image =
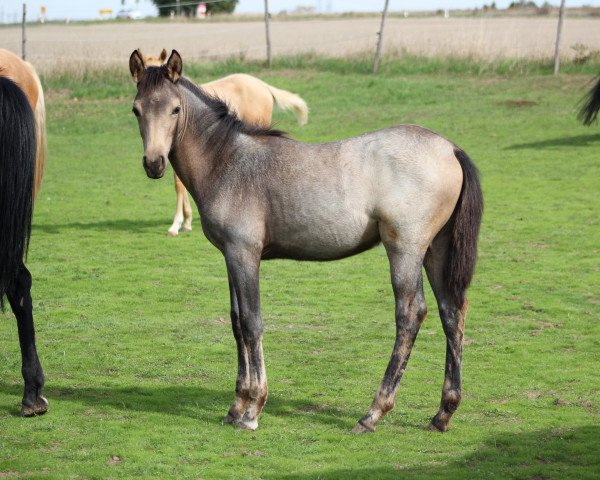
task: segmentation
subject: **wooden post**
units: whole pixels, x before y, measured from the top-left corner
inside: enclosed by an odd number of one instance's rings
[[[554,69],[553,71],[554,75],[558,75],[559,71],[560,63],[560,44],[564,14],[565,4],[565,0],[561,0],[556,38],[554,60]]]
[[[373,69],[373,73],[377,74],[379,69],[381,58],[381,54],[383,39],[383,34],[385,22],[386,17],[388,8],[389,0],[385,0],[384,10],[382,14],[380,30],[378,33],[378,40]]]
[[[266,34],[267,56],[267,62],[269,69],[272,65],[272,60],[271,45],[269,25],[269,15],[268,0],[264,0],[265,10],[265,26]]]
[[[22,59],[26,61],[26,3],[23,3],[22,25]]]

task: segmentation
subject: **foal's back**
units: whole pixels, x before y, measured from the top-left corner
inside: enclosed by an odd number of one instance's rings
[[[238,169],[239,178],[256,178],[255,182],[248,182],[245,187],[254,191],[240,197],[239,209],[252,208],[254,219],[258,213],[255,206],[249,207],[248,198],[263,197],[265,236],[268,240],[267,257],[289,257],[321,260],[344,257],[370,248],[391,232],[404,237],[407,243],[417,243],[425,248],[450,217],[460,193],[463,173],[454,153],[454,145],[439,135],[417,126],[402,125],[331,143],[309,145],[283,138],[268,139],[264,164],[257,175],[255,162],[249,163],[247,175]]]

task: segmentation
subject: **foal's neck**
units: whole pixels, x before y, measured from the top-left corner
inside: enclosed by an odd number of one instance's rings
[[[175,171],[194,198],[199,207],[208,196],[212,195],[215,185],[219,182],[222,172],[249,152],[260,148],[259,142],[255,141],[252,137],[236,130],[227,123],[229,119],[223,119],[196,95],[184,87],[180,87],[181,91],[182,109],[184,113],[179,121],[177,135],[170,158]]]

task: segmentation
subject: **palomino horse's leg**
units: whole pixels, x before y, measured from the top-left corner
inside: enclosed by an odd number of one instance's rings
[[[182,228],[184,232],[190,232],[192,229],[192,209],[191,205],[187,191],[183,185],[181,184],[184,190],[183,193],[183,206],[184,220]]]
[[[191,230],[192,212],[187,192],[183,184],[176,174],[174,173],[175,186],[177,197],[176,213],[175,214],[172,225],[168,231],[168,236],[177,236],[183,224],[183,230],[187,232]]]
[[[32,301],[30,293],[32,281],[30,273],[23,263],[21,265],[15,284],[7,293],[9,302],[17,320],[22,359],[22,372],[25,386],[21,412],[22,416],[31,416],[45,414],[49,406],[46,400],[40,393],[44,384],[44,376],[35,345],[35,335],[32,311]]]
[[[410,355],[416,337],[422,323],[426,316],[426,312],[422,283],[422,255],[417,252],[401,252],[393,245],[385,244],[390,262],[392,285],[395,297],[396,338],[393,352],[383,379],[376,394],[369,411],[357,424],[353,429],[353,433],[374,432],[378,421],[389,411],[394,407],[397,389]]]
[[[439,312],[446,339],[446,355],[445,380],[443,385],[441,401],[439,410],[431,422],[430,428],[441,431],[448,431],[450,420],[461,400],[461,367],[464,326],[468,303],[465,298],[463,305],[457,305],[452,300],[452,296],[448,294],[444,280],[444,266],[446,261],[448,238],[441,235],[434,240],[425,258],[425,267],[430,283],[438,304]]]
[[[226,256],[227,269],[237,300],[238,308],[239,330],[234,326],[234,335],[239,333],[242,341],[238,343],[238,358],[239,362],[238,379],[236,386],[236,399],[226,419],[230,416],[238,427],[254,430],[258,427],[258,417],[267,399],[268,391],[262,344],[263,325],[261,316],[259,286],[259,274],[260,254],[256,255],[245,251],[227,251]],[[245,405],[245,412],[241,411]]]

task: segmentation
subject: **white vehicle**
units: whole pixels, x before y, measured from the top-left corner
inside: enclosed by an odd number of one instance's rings
[[[141,12],[136,10],[130,9],[122,9],[117,12],[116,17],[118,19],[127,19],[138,20],[143,18],[143,16]]]

